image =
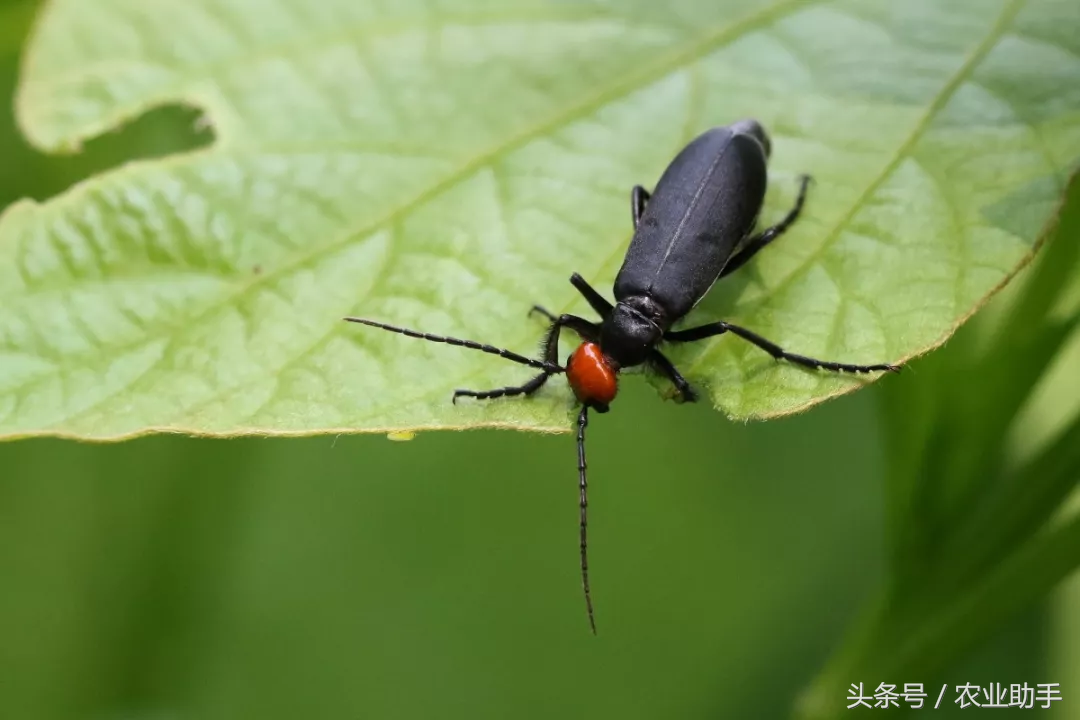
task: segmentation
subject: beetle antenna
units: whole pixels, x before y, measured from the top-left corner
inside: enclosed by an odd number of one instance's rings
[[[424,333],[363,318],[353,317],[344,317],[345,321],[357,323],[424,340],[472,349],[495,355],[514,362],[541,370],[553,374],[563,372],[563,368],[553,363],[532,359],[509,350],[500,348],[466,339],[461,339]]]
[[[578,449],[580,528],[580,546],[582,583],[590,627],[594,636],[597,633],[589,583],[587,549],[587,467],[585,449],[585,431],[588,424],[588,404],[583,405],[578,418],[578,432],[577,437]]]

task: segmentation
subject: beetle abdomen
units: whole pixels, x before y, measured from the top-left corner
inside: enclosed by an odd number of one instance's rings
[[[744,121],[733,126],[713,128],[698,136],[680,152],[664,172],[645,208],[615,284],[616,300],[640,294],[654,298],[674,317],[685,315],[707,292],[741,241],[752,231],[764,200],[767,179],[766,152],[761,139],[768,140],[762,129],[759,137],[749,131],[761,125]]]

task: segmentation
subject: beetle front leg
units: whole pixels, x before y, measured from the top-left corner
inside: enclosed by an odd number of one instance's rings
[[[612,304],[601,295],[579,274],[575,272],[570,279],[571,284],[578,290],[591,306],[602,318],[606,318],[611,312],[613,308]]]
[[[554,322],[558,319],[555,315],[542,306],[538,305],[534,305],[530,310],[528,314],[531,317],[533,313],[538,313],[542,315],[550,322]]]
[[[558,346],[562,327],[567,327],[577,333],[581,338],[590,342],[597,342],[599,334],[599,327],[595,324],[576,315],[563,314],[553,321],[543,343],[544,358],[546,362],[556,365],[558,364]]]
[[[722,278],[740,268],[758,252],[786,231],[797,219],[802,210],[811,178],[808,174],[800,177],[801,187],[794,206],[788,213],[781,222],[763,231],[749,240],[739,252],[731,258],[718,277]]]
[[[683,402],[694,402],[698,399],[696,393],[670,360],[658,350],[654,350],[649,353],[648,362],[653,369],[668,378],[677,389]]]
[[[486,391],[475,391],[460,389],[454,391],[452,401],[455,405],[458,397],[469,397],[482,400],[523,395],[529,396],[539,390],[553,374],[546,371],[541,373],[522,385],[518,386],[509,386]]]
[[[591,306],[602,318],[606,318],[614,307],[601,295],[578,273],[573,273],[570,279],[571,284],[578,290]],[[550,322],[555,323],[559,318],[543,307],[535,304],[529,311],[530,316],[534,313],[538,313],[544,316]],[[583,322],[589,322],[579,318]]]
[[[749,330],[726,322],[722,321],[679,331],[670,331],[664,335],[664,340],[676,342],[690,342],[730,332],[762,349],[778,360],[785,360],[812,369],[822,369],[835,372],[867,373],[881,371],[899,372],[900,367],[889,364],[860,365],[825,361],[785,351],[781,347]]]
[[[596,325],[577,316],[563,314],[557,318],[540,306],[534,306],[531,312],[539,312],[551,319],[552,323],[545,337],[543,344],[544,361],[553,369],[544,371],[520,386],[509,386],[486,391],[476,391],[460,389],[454,391],[452,401],[456,404],[457,397],[469,397],[480,400],[492,399],[522,395],[528,396],[538,391],[552,375],[566,371],[558,363],[558,345],[561,327],[569,327],[584,338],[594,340],[600,330]]]

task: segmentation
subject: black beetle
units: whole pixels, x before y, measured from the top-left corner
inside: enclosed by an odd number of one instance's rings
[[[737,269],[785,231],[801,213],[810,177],[803,175],[795,205],[779,223],[752,235],[764,201],[771,144],[763,126],[749,118],[725,127],[713,127],[690,142],[667,167],[651,195],[639,185],[631,191],[631,210],[635,232],[614,285],[614,306],[575,272],[569,280],[601,317],[599,324],[571,314],[556,316],[539,306],[532,307],[551,321],[543,343],[543,360],[535,360],[500,348],[471,341],[423,333],[353,316],[347,320],[435,342],[442,342],[484,351],[542,371],[523,385],[484,391],[455,390],[453,400],[463,396],[484,399],[531,394],[541,388],[552,375],[565,372],[581,407],[578,417],[581,573],[591,630],[596,632],[588,578],[587,547],[587,484],[585,438],[589,407],[604,414],[617,393],[617,375],[621,369],[645,364],[670,379],[685,402],[697,399],[688,382],[657,347],[662,342],[690,342],[730,332],[780,359],[814,369],[849,372],[899,371],[899,367],[888,364],[861,365],[824,361],[788,352],[772,342],[748,330],[723,321],[680,330],[671,330],[708,292],[716,281]],[[564,366],[558,364],[558,342],[563,326],[575,331],[583,340]]]

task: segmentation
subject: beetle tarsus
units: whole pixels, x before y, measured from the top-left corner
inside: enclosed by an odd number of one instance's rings
[[[479,400],[484,400],[521,395],[532,395],[541,388],[554,373],[544,371],[520,386],[509,386],[486,391],[476,391],[461,389],[455,390],[452,397],[452,403],[456,404],[458,397],[469,397]]]
[[[535,314],[543,315],[549,322],[553,322],[557,319],[555,315],[542,306],[538,305],[533,305],[526,316],[531,317]]]

